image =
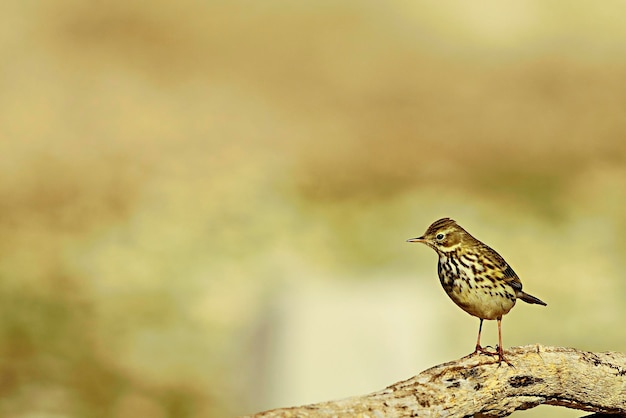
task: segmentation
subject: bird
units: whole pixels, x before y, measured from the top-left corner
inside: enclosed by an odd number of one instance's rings
[[[442,287],[453,302],[466,312],[480,319],[477,341],[474,352],[470,353],[468,357],[481,353],[498,356],[498,365],[504,361],[510,365],[504,354],[501,327],[502,317],[512,309],[518,299],[530,304],[547,305],[542,300],[523,291],[520,279],[503,257],[490,247],[474,237],[450,218],[442,218],[431,224],[422,236],[408,239],[407,242],[423,243],[434,250],[438,256],[438,274]],[[498,332],[498,345],[495,352],[483,348],[480,343],[483,320],[497,320]]]

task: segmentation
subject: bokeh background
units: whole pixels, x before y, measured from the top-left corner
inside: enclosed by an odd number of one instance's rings
[[[526,290],[548,302],[548,308],[519,304],[503,321],[505,347],[537,343],[601,351],[626,351],[623,259],[626,254],[626,4],[619,1],[438,2],[434,1],[145,1],[93,1],[4,1],[0,7],[0,347],[0,415],[7,417],[220,417],[367,393],[472,351],[478,322],[448,301],[436,278],[436,255],[426,247],[404,242],[446,215],[498,250],[521,276]],[[515,416],[581,416],[582,412],[542,407]],[[487,322],[484,343],[496,344],[495,323]]]

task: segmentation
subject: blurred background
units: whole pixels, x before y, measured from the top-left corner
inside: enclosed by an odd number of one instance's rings
[[[598,351],[626,351],[623,261],[626,254],[626,51],[625,2],[482,2],[390,1],[126,1],[90,2],[61,0],[9,2],[1,4],[0,194],[0,415],[7,417],[222,417],[369,393],[435,365],[470,353],[479,322],[456,307],[440,288],[434,251],[404,240],[421,235],[433,220],[448,216],[500,252],[520,276],[527,291],[549,303],[547,308],[519,303],[503,321],[504,347],[537,343]],[[543,406],[515,416],[582,416],[581,412]],[[486,322],[483,343],[496,346],[495,322]]]

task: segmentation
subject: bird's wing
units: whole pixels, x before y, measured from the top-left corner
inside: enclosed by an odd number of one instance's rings
[[[496,274],[517,291],[522,291],[522,284],[519,278],[512,268],[508,264],[496,251],[487,246],[483,244],[487,248],[482,252],[485,254],[486,262],[494,265],[494,269],[497,273]]]
[[[506,268],[503,273],[505,281],[510,285],[517,291],[521,291],[522,289],[522,284],[518,276],[517,275],[509,265],[505,262],[506,266]]]

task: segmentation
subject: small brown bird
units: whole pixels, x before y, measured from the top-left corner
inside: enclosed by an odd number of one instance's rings
[[[435,250],[439,256],[438,273],[441,284],[448,295],[458,306],[468,313],[480,319],[477,342],[474,352],[469,355],[484,353],[498,356],[499,362],[506,361],[502,347],[501,324],[502,317],[512,309],[518,298],[528,303],[546,306],[543,301],[522,291],[522,283],[514,271],[497,252],[471,235],[450,218],[443,218],[430,225],[423,236],[407,240],[407,242],[421,242]],[[498,343],[497,352],[491,352],[480,346],[482,324],[485,319],[498,321]]]

